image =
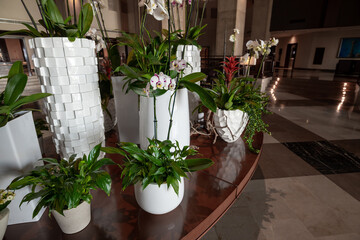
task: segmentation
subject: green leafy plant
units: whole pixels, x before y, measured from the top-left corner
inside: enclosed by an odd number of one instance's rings
[[[238,109],[248,114],[249,120],[245,130],[245,134],[244,137],[250,149],[255,152],[259,151],[253,148],[252,144],[253,142],[253,137],[256,132],[264,132],[269,133],[267,129],[268,125],[262,121],[262,114],[269,113],[266,109],[268,102],[268,98],[265,93],[262,93],[259,88],[254,87],[254,83],[255,79],[248,77],[234,77],[239,69],[238,66],[239,63],[235,60],[235,57],[229,57],[223,66],[225,74],[219,71],[218,72],[218,78],[214,80],[213,88],[208,90],[209,94],[211,95],[219,109],[228,110],[234,110]]]
[[[45,31],[40,31],[37,26],[31,14],[28,9],[23,0],[22,1],[23,5],[30,18],[32,22],[33,26],[28,25],[30,24],[22,23],[28,29],[24,29],[15,31],[6,32],[0,35],[0,36],[12,34],[23,34],[34,37],[68,37],[70,41],[74,41],[76,37],[77,38],[83,38],[88,31],[92,23],[93,19],[93,11],[91,6],[88,2],[82,6],[80,11],[78,20],[77,22],[75,7],[74,8],[74,12],[72,17],[69,8],[67,0],[68,17],[64,19],[54,1],[55,0],[35,0],[42,19],[38,20],[38,21],[41,26],[44,27]]]
[[[29,173],[15,178],[7,188],[17,190],[27,186],[31,187],[32,191],[23,197],[20,206],[25,202],[29,202],[34,199],[41,198],[33,212],[33,218],[37,215],[41,208],[45,207],[49,207],[49,214],[54,210],[63,215],[63,210],[75,208],[84,201],[90,203],[92,199],[91,190],[100,189],[110,196],[111,185],[112,181],[110,175],[104,170],[99,169],[105,165],[115,164],[112,160],[107,158],[98,159],[100,152],[101,145],[99,144],[92,149],[87,158],[85,154],[82,158],[75,159],[75,155],[73,155],[67,160],[63,159],[59,160],[48,158],[39,159],[47,163],[45,165],[36,167]],[[36,187],[40,187],[38,190]]]
[[[186,157],[196,155],[197,151],[187,146],[180,148],[178,142],[175,144],[168,140],[163,141],[147,139],[149,140],[149,147],[145,150],[143,150],[133,143],[121,143],[119,148],[105,147],[100,149],[107,153],[115,153],[124,156],[124,164],[121,176],[123,179],[122,185],[124,190],[129,186],[139,182],[142,184],[142,188],[145,189],[151,182],[159,185],[166,183],[169,189],[170,184],[178,195],[180,177],[183,177],[187,178],[186,172],[192,172],[204,169],[209,167],[213,164],[212,160],[204,158],[186,159]]]
[[[34,120],[34,121],[37,137],[40,138],[41,138],[43,134],[41,131],[44,130],[44,131],[48,131],[49,129],[47,122],[43,119],[38,119]]]
[[[31,103],[43,98],[50,96],[52,94],[45,93],[41,93],[33,94],[29,96],[21,97],[26,85],[28,77],[23,71],[22,61],[16,61],[12,66],[7,76],[1,77],[2,78],[7,78],[7,84],[4,90],[0,95],[0,128],[6,125],[8,121],[9,121],[16,117],[16,113],[20,111],[19,107]],[[21,109],[21,111],[30,109]]]

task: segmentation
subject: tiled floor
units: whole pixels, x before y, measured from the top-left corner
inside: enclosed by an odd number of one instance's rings
[[[345,79],[334,79],[332,73],[313,71],[294,71],[291,79],[291,73],[278,73],[281,78],[273,89],[274,81],[270,82],[268,90],[272,89],[276,100],[269,94],[270,102],[269,109],[274,113],[265,117],[272,135],[265,135],[264,140],[263,152],[259,162],[259,166],[252,179],[240,197],[223,217],[202,239],[209,240],[304,240],[308,239],[319,240],[360,240],[360,234],[360,117],[358,93],[359,86],[353,81],[347,81],[346,96],[341,105],[342,97],[339,93],[343,91]]]

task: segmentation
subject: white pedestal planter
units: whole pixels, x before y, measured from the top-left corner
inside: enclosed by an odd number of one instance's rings
[[[32,169],[34,165],[39,163],[38,160],[42,157],[31,111],[24,114],[8,122],[5,126],[0,128],[0,188],[5,189],[11,182],[15,178]],[[23,204],[20,210],[19,205],[23,197],[31,191],[30,187],[26,187],[16,191],[16,196],[12,202],[8,206],[11,212],[9,219],[9,225],[14,224],[38,221],[41,217],[45,209],[42,209],[36,217],[32,219],[32,213],[36,206],[36,201],[32,201],[28,204]]]
[[[8,208],[6,208],[1,211],[0,212],[0,239],[2,240],[7,228],[9,216],[9,212],[10,212]]]
[[[190,133],[189,114],[188,93],[188,89],[181,89],[177,92],[173,117],[173,122],[170,135],[170,140],[173,142],[178,141],[181,148],[190,145]],[[154,136],[154,102],[152,97],[140,97],[140,110],[139,114],[140,122],[140,145],[144,150],[148,145],[148,138],[152,139]],[[163,95],[156,98],[156,111],[158,124],[157,125],[157,139],[162,141],[167,139],[167,135],[169,126],[170,114],[168,110],[169,102],[172,92],[168,91]]]
[[[234,142],[240,137],[243,132],[244,131],[249,119],[247,113],[244,112],[240,110],[225,110],[217,109],[216,113],[214,115],[214,121],[216,129],[216,130],[219,135],[224,141],[229,142],[229,143]]]
[[[91,205],[86,202],[82,202],[78,207],[71,209],[67,210],[63,210],[64,216],[59,213],[56,211],[52,211],[52,213],[54,217],[59,225],[62,231],[67,234],[71,234],[79,232],[82,230],[90,223],[91,219]]]
[[[124,76],[119,76],[117,77],[112,77],[113,90],[114,94],[115,103],[119,138],[121,142],[132,142],[138,144],[140,143],[139,138],[139,118],[138,95],[131,91],[126,94],[122,89]]]
[[[64,158],[68,158],[73,154],[77,154],[81,156],[88,153],[94,146],[105,140],[100,95],[98,84],[97,61],[95,54],[95,45],[94,41],[86,39],[77,39],[72,43],[66,38],[55,37],[53,38],[36,38],[29,41],[30,47],[34,49],[36,55],[33,59],[36,70],[41,82],[41,86],[42,92],[54,94],[46,99],[47,120],[53,133],[53,139],[58,153]]]
[[[107,108],[111,115],[111,118],[109,115],[105,110],[103,110],[104,122],[104,126],[105,132],[107,132],[113,129],[117,122],[117,118],[116,113],[115,103],[114,99],[110,99],[108,104]]]
[[[156,184],[152,183],[147,186],[143,191],[142,186],[140,183],[135,184],[134,187],[135,197],[137,202],[142,209],[152,214],[164,214],[169,212],[175,209],[181,202],[183,198],[184,194],[184,180],[185,179],[181,178],[181,182],[179,182],[179,194],[177,195],[171,185],[168,189],[166,182],[159,186]]]
[[[185,51],[184,55],[184,59],[190,66],[185,67],[184,74],[185,76],[192,73],[197,72],[201,72],[201,60],[200,51],[197,46],[191,45],[179,45],[177,49],[176,55],[178,60],[182,60],[182,53],[184,49]],[[200,99],[196,93],[190,92],[189,95],[189,109],[190,121],[194,123],[198,120],[197,112],[193,113],[192,114],[193,111],[199,104]],[[200,84],[200,82],[197,83]]]

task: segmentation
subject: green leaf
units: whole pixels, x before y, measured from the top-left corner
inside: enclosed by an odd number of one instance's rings
[[[33,27],[28,24],[24,23],[22,23],[23,25],[27,27],[32,34],[37,37],[41,37],[42,36],[40,32]],[[22,62],[21,63],[22,65]]]
[[[10,70],[9,71],[7,78],[9,79],[13,77],[15,75],[19,73],[24,73],[23,68],[22,61],[16,61],[12,66]]]
[[[95,171],[102,167],[102,166],[106,165],[110,165],[115,164],[111,159],[107,158],[102,158],[104,159],[100,159],[100,160],[95,162],[93,166],[91,167],[91,171]]]
[[[196,73],[192,73],[187,75],[180,80],[187,81],[194,83],[202,80],[206,78],[206,74],[199,72],[194,72]]]
[[[171,162],[170,164],[172,168],[176,171],[177,174],[183,177],[187,177],[184,171],[179,167],[177,162]]]
[[[6,105],[10,105],[14,103],[20,96],[24,90],[25,87],[27,82],[27,77],[25,74],[21,73],[17,73],[10,78],[9,77],[8,82],[4,91],[4,104]]]
[[[111,147],[101,147],[101,151],[102,151],[109,154],[119,154],[123,156],[126,156],[126,153],[120,149],[119,148]]]
[[[161,175],[162,174],[167,170],[163,167],[159,167],[161,168],[158,168],[156,172],[155,171],[154,175]]]
[[[195,159],[186,159],[185,162],[186,163],[188,167],[191,172],[202,170],[207,168],[213,165],[215,163],[210,159],[202,158],[199,158]]]
[[[38,94],[33,94],[29,96],[24,97],[19,100],[10,106],[13,109],[15,109],[25,104],[31,103],[41,99],[52,95],[53,94],[45,93],[36,93]]]
[[[91,163],[95,162],[99,156],[100,153],[101,143],[97,145],[90,151],[90,152],[88,156],[88,161]]]
[[[178,180],[173,177],[174,176],[169,175],[166,180],[167,182],[168,189],[170,185],[172,186],[174,190],[177,195],[179,194],[179,184]]]
[[[94,179],[96,183],[96,185],[108,195],[110,195],[111,187],[111,183],[112,183],[110,175],[106,172],[104,171],[102,171],[96,174]]]
[[[180,84],[182,84],[189,90],[198,94],[204,106],[205,106],[213,112],[216,112],[216,108],[217,108],[216,104],[214,100],[210,95],[208,92],[198,85],[188,81],[182,80],[181,79]]]
[[[33,212],[32,218],[33,216],[33,219],[36,215],[37,217],[37,215],[42,208],[47,206],[47,201],[48,201],[46,197],[43,197],[38,203]]]
[[[78,29],[80,33],[80,37],[83,37],[88,31],[91,26],[93,19],[93,10],[90,4],[88,3],[87,3],[82,6],[79,16],[79,20]]]
[[[45,162],[52,163],[58,165],[58,163],[59,165],[58,160],[51,158],[41,158],[43,159],[39,159]]]
[[[53,0],[45,0],[47,1],[42,1],[43,5],[45,5],[46,11],[48,16],[53,22],[58,23],[64,24],[64,20],[57,6]]]

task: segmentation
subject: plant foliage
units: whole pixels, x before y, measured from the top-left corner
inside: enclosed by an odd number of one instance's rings
[[[75,208],[84,201],[90,203],[92,199],[90,189],[100,189],[110,196],[111,184],[111,177],[106,171],[99,169],[105,165],[115,164],[112,160],[107,158],[98,159],[100,152],[101,145],[99,144],[92,149],[88,156],[85,155],[81,158],[76,159],[74,154],[67,160],[63,159],[59,160],[48,158],[39,159],[47,163],[45,165],[36,167],[29,173],[15,178],[11,183],[8,188],[13,190],[17,190],[27,186],[31,187],[32,191],[23,197],[20,206],[25,202],[29,202],[35,199],[40,198],[36,207],[33,212],[33,217],[35,217],[43,207],[49,207],[49,214],[54,210],[63,215],[63,210]]]
[[[145,150],[143,150],[133,143],[121,143],[120,148],[114,148],[106,147],[101,150],[107,153],[116,153],[125,156],[123,170],[121,176],[123,179],[122,185],[124,190],[130,185],[140,182],[144,190],[151,182],[159,185],[166,183],[169,188],[170,184],[178,195],[180,177],[187,177],[186,172],[191,172],[201,170],[209,167],[213,164],[212,160],[203,158],[191,159],[186,159],[186,157],[196,155],[197,151],[187,146],[180,148],[178,142],[175,144],[168,140],[163,141],[147,139],[149,140],[149,147]]]
[[[20,111],[19,108],[24,105],[31,103],[51,95],[47,93],[41,93],[33,94],[29,96],[21,97],[26,85],[28,77],[23,71],[22,61],[16,61],[12,66],[7,76],[1,77],[2,78],[7,78],[7,84],[4,90],[0,95],[0,128],[6,125],[8,121],[9,121],[16,117],[16,113]],[[26,108],[21,110],[27,110]]]

